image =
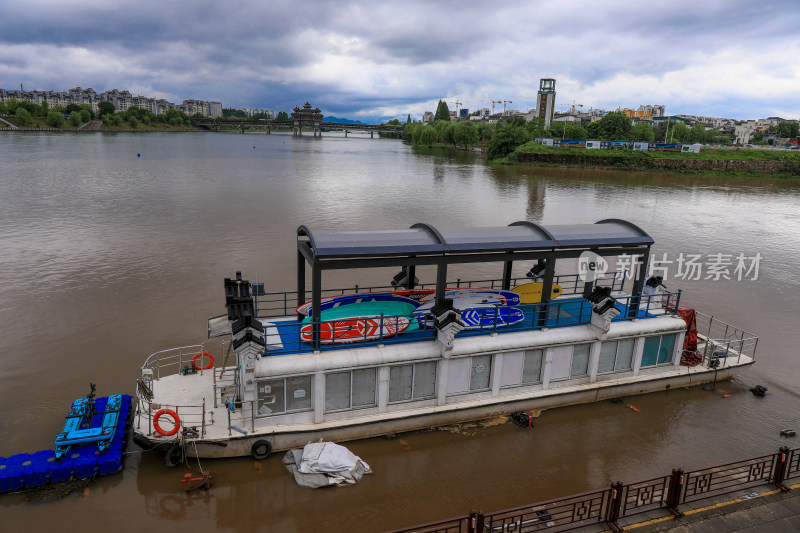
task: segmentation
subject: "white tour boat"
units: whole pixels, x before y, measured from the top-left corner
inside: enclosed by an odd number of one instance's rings
[[[504,227],[440,230],[424,223],[402,230],[314,231],[302,225],[298,230],[297,290],[266,293],[263,284],[251,284],[240,276],[225,280],[227,314],[209,320],[208,339],[201,344],[155,352],[144,361],[138,381],[134,440],[144,448],[164,451],[166,464],[173,465],[187,455],[203,457],[265,456],[318,440],[343,441],[451,424],[536,408],[540,410],[728,379],[755,360],[756,336],[680,305],[680,292],[667,292],[658,278],[645,279],[652,238],[635,224],[614,218],[594,224],[546,226],[521,221]],[[322,290],[322,275],[325,270],[401,267],[390,287]],[[448,265],[496,262],[503,276],[495,280],[466,281],[448,279]],[[624,255],[635,266],[628,291],[623,276],[599,273],[592,266]],[[431,284],[418,284],[416,266],[435,266],[436,278]],[[512,263],[532,266],[526,278],[512,279]],[[579,273],[556,274],[557,263],[574,265],[578,258]],[[306,263],[311,267],[311,299],[306,301]]]

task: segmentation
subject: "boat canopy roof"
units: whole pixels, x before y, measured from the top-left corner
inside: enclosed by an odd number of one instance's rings
[[[438,229],[430,224],[418,223],[407,229],[381,230],[312,230],[305,225],[298,228],[298,246],[305,249],[305,255],[312,263],[316,260],[394,256],[416,256],[433,255],[456,256],[462,254],[516,252],[524,251],[593,250],[608,248],[651,246],[654,241],[647,233],[633,223],[618,219],[605,219],[593,224],[565,225],[541,225],[526,221],[515,222],[507,226],[491,227],[474,227],[450,229]]]

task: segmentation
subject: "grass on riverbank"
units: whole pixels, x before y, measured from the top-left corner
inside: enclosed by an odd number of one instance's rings
[[[652,159],[704,159],[727,160],[774,161],[800,162],[800,151],[782,151],[743,149],[702,148],[699,153],[670,152],[666,151],[643,151],[608,149],[599,150],[595,149],[555,147],[537,144],[532,141],[517,148],[514,153],[538,153],[569,154],[590,157],[615,157],[623,161],[629,161],[634,163],[638,161]],[[508,160],[514,161],[513,152]]]
[[[800,178],[800,154],[796,151],[769,151],[763,150],[704,148],[700,153],[658,152],[606,149],[600,150],[581,148],[552,147],[537,144],[532,142],[519,147],[507,157],[491,161],[496,164],[528,164],[537,166],[586,167],[628,169],[642,171],[703,175],[745,179],[756,178]],[[757,168],[747,169],[747,162],[737,168],[712,169],[708,168],[691,168],[690,160],[710,160],[756,162],[795,163],[786,170],[767,171]],[[679,168],[664,167],[655,162],[664,159],[677,160]],[[550,156],[538,161],[529,161],[525,154],[540,154]],[[679,164],[681,160],[688,162],[685,166]]]

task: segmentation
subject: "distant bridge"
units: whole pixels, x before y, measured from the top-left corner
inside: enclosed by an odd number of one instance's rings
[[[299,126],[292,120],[286,121],[241,119],[204,118],[192,120],[195,125],[206,127],[216,131],[221,127],[226,128],[235,127],[243,133],[246,127],[253,127],[264,128],[266,134],[270,134],[272,129],[291,129],[298,135],[302,135],[302,126],[314,131],[313,135],[322,134],[321,129],[332,130],[343,130],[346,137],[348,132],[359,131],[369,132],[372,138],[375,132],[390,132],[400,134],[403,130],[403,126],[398,126],[381,124],[377,125],[354,123],[342,123],[322,122],[317,125],[303,122]]]

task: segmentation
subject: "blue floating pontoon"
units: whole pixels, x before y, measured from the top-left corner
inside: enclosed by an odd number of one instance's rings
[[[0,459],[0,493],[16,491],[29,488],[113,474],[122,470],[127,443],[131,414],[131,396],[118,394],[94,399],[93,393],[88,396],[74,401],[62,431],[56,439],[56,450],[44,450],[31,454],[23,453]]]

